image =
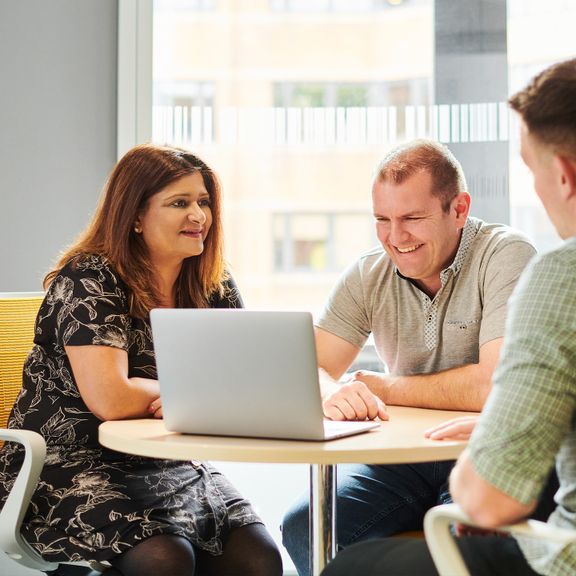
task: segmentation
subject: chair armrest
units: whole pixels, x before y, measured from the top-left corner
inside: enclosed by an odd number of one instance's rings
[[[454,539],[454,536],[450,528],[454,523],[460,523],[470,526],[477,526],[462,510],[457,504],[449,504],[434,507],[427,512],[424,521],[424,528],[426,541],[440,576],[452,576],[456,574],[463,576],[470,576]],[[576,542],[576,530],[565,529],[549,525],[548,523],[535,520],[528,520],[516,524],[500,526],[495,531],[528,537],[547,540],[558,543],[565,544]]]
[[[424,518],[424,530],[426,542],[440,576],[453,576],[457,574],[461,576],[471,576],[462,558],[450,529],[452,524],[461,522],[466,524],[467,518],[458,505],[454,504],[448,504],[430,508]]]
[[[0,547],[10,558],[27,567],[43,571],[55,570],[59,564],[44,561],[40,556],[21,535],[20,528],[35,489],[45,461],[46,449],[45,441],[41,435],[33,431],[12,429],[0,429],[0,439],[20,443],[25,447],[25,454],[23,463],[12,488],[0,513]]]

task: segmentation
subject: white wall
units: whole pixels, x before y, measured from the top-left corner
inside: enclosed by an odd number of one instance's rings
[[[0,167],[0,291],[33,291],[41,289],[41,279],[64,246],[72,241],[88,220],[107,175],[116,161],[117,39],[117,0],[0,0]]]

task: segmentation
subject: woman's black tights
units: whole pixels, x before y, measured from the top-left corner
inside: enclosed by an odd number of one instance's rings
[[[174,535],[158,535],[145,540],[121,555],[111,560],[112,567],[103,574],[106,576],[282,576],[282,562],[278,549],[262,524],[252,524],[234,530],[229,534],[221,556],[212,556],[205,552],[195,549],[187,539]]]
[[[120,555],[110,560],[113,567],[105,572],[105,576],[134,576],[138,575],[145,576],[151,576],[155,575],[162,576],[191,576],[195,574],[196,558],[194,549],[189,541],[182,537],[174,535],[157,535],[147,539]]]

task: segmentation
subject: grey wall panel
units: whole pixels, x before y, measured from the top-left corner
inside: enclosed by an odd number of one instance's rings
[[[116,159],[117,37],[117,0],[0,0],[0,228],[0,291],[40,290],[42,278],[64,246],[70,243],[88,221],[106,178]]]
[[[435,104],[464,104],[505,102],[508,95],[507,30],[507,0],[435,0]],[[462,164],[472,197],[471,214],[492,222],[509,223],[509,203],[508,177],[509,155],[507,141],[471,141],[448,144],[451,149]]]

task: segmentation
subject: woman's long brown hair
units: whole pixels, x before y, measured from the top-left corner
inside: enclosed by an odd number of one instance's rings
[[[172,182],[184,176],[199,172],[210,196],[213,221],[205,241],[203,252],[199,255],[185,259],[176,285],[176,307],[207,307],[211,293],[222,292],[222,284],[226,276],[223,252],[223,237],[221,219],[221,197],[220,186],[215,173],[199,158],[182,149],[145,144],[137,146],[126,153],[112,171],[92,221],[73,245],[68,248],[60,258],[55,268],[47,274],[44,280],[44,287],[48,286],[64,266],[83,255],[99,255],[107,259],[129,289],[129,300],[130,314],[135,317],[145,318],[151,309],[161,304],[159,291],[151,271],[151,265],[146,247],[141,235],[135,233],[134,228],[138,215],[144,210],[149,199]]]

